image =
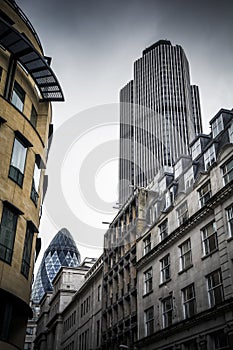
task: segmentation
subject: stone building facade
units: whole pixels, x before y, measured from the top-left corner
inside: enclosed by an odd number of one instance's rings
[[[138,324],[138,340],[136,344],[139,349],[171,350],[175,349],[188,350],[206,350],[233,349],[233,248],[232,244],[233,232],[233,111],[221,110],[211,121],[212,134],[208,135],[199,135],[191,144],[192,158],[181,158],[175,165],[172,172],[164,174],[159,180],[160,186],[156,188],[156,184],[150,188],[156,192],[152,206],[154,210],[154,216],[150,227],[137,244],[137,283],[138,297],[137,302]],[[162,182],[167,185],[161,186]]]
[[[87,257],[79,267],[62,267],[53,282],[53,292],[47,292],[44,296],[40,303],[40,315],[37,322],[37,329],[34,349],[40,350],[71,350],[78,349],[82,350],[93,349],[99,349],[101,337],[102,285],[102,256],[98,260]]]
[[[102,329],[102,349],[118,349],[120,345],[132,347],[137,338],[137,294],[136,255],[136,242],[142,233],[146,228],[146,191],[136,191],[128,200],[121,209],[118,214],[110,225],[104,237],[104,252],[103,256],[104,262],[103,289],[103,299],[102,306],[103,310]]]
[[[32,312],[29,306],[35,254],[40,248],[40,242],[37,236],[39,227],[41,208],[46,188],[47,179],[44,175],[46,162],[50,145],[49,139],[53,129],[52,124],[51,101],[63,101],[64,99],[59,83],[50,66],[51,59],[45,57],[40,41],[31,23],[14,1],[6,0],[1,0],[0,25],[0,162],[0,279],[0,347],[5,350],[22,349],[24,341],[28,316],[32,316]]]
[[[153,182],[146,188],[137,188],[118,213],[110,225],[104,237],[104,253],[89,270],[83,271],[66,302],[61,298],[68,293],[66,285],[59,285],[62,276],[71,273],[71,280],[76,281],[78,268],[62,269],[54,282],[54,294],[48,293],[42,302],[42,313],[39,319],[36,343],[36,349],[83,350],[99,349],[106,350],[128,349],[169,350],[231,350],[233,346],[233,192],[233,111],[221,109],[210,122],[212,132],[208,135],[199,134],[190,145],[191,156],[181,156],[173,166],[165,167],[159,172]],[[42,334],[53,340],[44,347],[39,347]],[[59,333],[52,331],[59,325]]]

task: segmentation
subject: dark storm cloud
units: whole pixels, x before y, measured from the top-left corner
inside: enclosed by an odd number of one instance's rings
[[[233,0],[211,0],[75,0],[16,0],[19,5],[28,16],[39,35],[46,55],[52,55],[52,66],[61,84],[65,94],[66,102],[61,104],[53,104],[53,117],[55,129],[67,119],[81,111],[94,106],[118,101],[119,89],[132,78],[132,71],[133,63],[141,54],[143,49],[159,39],[164,38],[171,40],[173,44],[180,44],[184,49],[190,63],[192,82],[200,86],[203,119],[206,133],[208,129],[208,121],[221,107],[232,108],[233,54]],[[55,231],[49,218],[45,215],[43,219],[45,223],[41,227],[41,232],[51,232]],[[47,242],[50,236],[44,234],[41,240]],[[86,256],[94,256],[93,252],[87,252]],[[64,227],[69,225],[64,216]]]
[[[232,16],[233,8],[233,2],[226,0],[220,1],[154,0],[78,0],[74,1],[54,0],[42,0],[37,2],[30,0],[17,0],[21,7],[28,14],[40,37],[44,46],[46,54],[53,56],[53,64],[60,79],[67,98],[67,104],[60,107],[58,112],[70,109],[75,114],[74,105],[78,99],[79,108],[86,108],[91,105],[117,101],[119,88],[132,77],[132,63],[140,56],[143,49],[157,40],[164,38],[171,40],[173,44],[181,44],[185,50],[189,60],[192,74],[192,81],[200,86],[205,122],[221,107],[231,108],[230,101],[232,99],[231,88],[227,88],[232,80],[233,34]],[[73,77],[78,77],[74,87]]]

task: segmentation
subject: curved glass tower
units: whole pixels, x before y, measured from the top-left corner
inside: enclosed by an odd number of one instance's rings
[[[74,241],[69,231],[65,227],[57,233],[46,250],[45,252],[34,283],[32,291],[32,301],[35,303],[39,303],[42,298],[47,291],[53,291],[52,282],[58,272],[62,266],[76,267],[80,265],[80,254]]]

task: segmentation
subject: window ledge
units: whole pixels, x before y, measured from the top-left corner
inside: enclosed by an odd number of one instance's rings
[[[149,292],[145,293],[142,297],[144,298],[151,294],[152,292],[153,294],[153,290],[152,288]]]
[[[227,240],[227,242],[229,242],[233,240],[233,236],[230,236]]]
[[[182,270],[178,272],[178,275],[180,275],[185,272],[186,272],[191,268],[193,267],[193,264],[190,265]]]
[[[164,286],[169,282],[171,281],[171,278],[168,279],[160,284],[159,283],[159,288]]]
[[[216,249],[202,257],[201,259],[204,260],[209,257],[210,257],[219,250],[217,247]]]

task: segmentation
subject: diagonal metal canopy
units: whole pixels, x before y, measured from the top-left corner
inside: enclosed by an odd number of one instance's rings
[[[54,73],[44,57],[35,49],[24,34],[19,32],[9,24],[0,17],[0,44],[12,54],[22,65],[27,71],[31,75],[40,91],[43,100],[52,101],[64,101],[64,96],[62,90],[58,81]]]

